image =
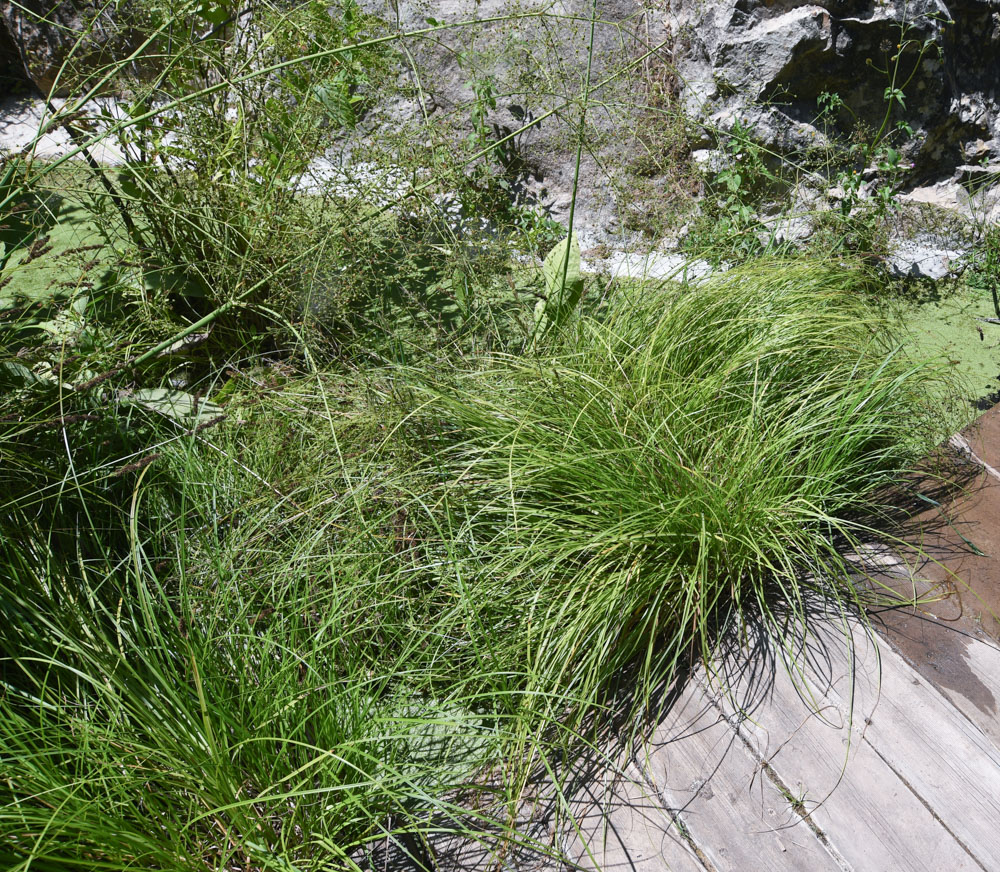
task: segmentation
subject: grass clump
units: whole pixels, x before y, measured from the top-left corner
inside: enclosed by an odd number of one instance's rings
[[[0,546],[0,602],[8,619],[0,631],[0,862],[22,872],[92,864],[109,869],[358,869],[378,841],[424,864],[422,844],[437,837],[508,844],[532,842],[515,823],[531,771],[569,769],[582,726],[655,708],[654,683],[674,675],[689,653],[710,656],[721,625],[751,611],[764,614],[776,636],[788,616],[802,618],[808,592],[857,603],[865,596],[848,575],[841,548],[868,535],[882,493],[945,428],[927,413],[925,397],[937,376],[906,360],[879,319],[854,291],[858,273],[825,263],[755,262],[697,286],[618,287],[519,355],[490,353],[488,344],[425,351],[401,364],[296,369],[290,357],[230,359],[223,373],[190,386],[199,411],[158,401],[128,368],[69,385],[19,368],[23,383],[4,396],[0,444],[5,460]],[[88,355],[81,352],[58,370],[63,380],[84,378]],[[632,696],[632,712],[608,710],[616,683]],[[429,368],[445,361],[453,375],[435,380]]]
[[[628,664],[640,664],[639,703],[648,702],[648,689],[696,652],[710,659],[720,625],[747,612],[760,613],[778,637],[786,620],[804,620],[808,590],[851,606],[869,596],[855,581],[843,556],[846,545],[871,537],[882,497],[911,462],[945,433],[924,402],[937,375],[905,358],[880,319],[853,294],[858,274],[838,265],[800,262],[754,262],[693,288],[643,287],[610,301],[603,315],[586,319],[538,359],[501,357],[435,391],[428,410],[436,422],[429,449],[447,477],[446,503],[477,567],[478,603],[509,622],[491,650],[508,661],[532,663],[540,687],[594,703]]]
[[[470,690],[438,665],[444,641],[460,636],[462,615],[432,596],[416,597],[410,579],[416,560],[401,552],[390,458],[342,458],[366,447],[367,409],[323,414],[344,384],[322,383],[323,396],[288,378],[285,383],[231,399],[227,420],[199,431],[140,408],[131,420],[67,422],[67,448],[81,475],[58,488],[58,468],[20,471],[41,483],[34,493],[13,494],[3,505],[5,528],[0,540],[0,601],[7,619],[0,631],[0,865],[15,871],[79,868],[188,870],[357,869],[376,840],[422,863],[425,835],[442,831],[471,839],[489,831],[506,840],[502,788],[476,788],[481,773],[501,759],[515,729],[500,717],[487,680]],[[44,430],[34,451],[48,467],[56,467],[59,434]],[[122,467],[122,454],[143,437],[151,443],[142,461]],[[458,795],[480,800],[459,806]],[[77,435],[95,440],[77,448]]]

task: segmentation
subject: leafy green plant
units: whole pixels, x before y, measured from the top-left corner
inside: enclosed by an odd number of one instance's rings
[[[306,273],[289,267],[289,252],[315,251],[314,240],[330,230],[318,210],[308,208],[297,190],[303,172],[336,131],[354,124],[362,105],[364,85],[384,63],[385,50],[344,47],[364,40],[380,23],[346,0],[332,16],[322,4],[308,3],[288,12],[266,6],[242,22],[240,40],[198,38],[174,47],[173,64],[130,107],[130,122],[119,128],[119,144],[126,158],[118,179],[143,238],[135,255],[143,265],[139,290],[152,295],[164,293],[182,299],[197,315],[239,299],[244,320],[258,302],[297,295],[296,285]],[[194,95],[177,111],[150,112],[160,93]],[[214,26],[226,12],[202,6],[193,15]],[[247,69],[275,69],[274,75],[244,75]],[[296,52],[311,58],[289,65]],[[230,85],[223,90],[212,84],[220,78]]]
[[[759,187],[764,180],[777,181],[762,159],[762,150],[752,137],[752,132],[737,119],[729,133],[725,146],[728,157],[727,165],[716,174],[715,185],[724,193],[721,208],[723,216],[723,232],[739,233],[752,226],[754,220],[753,199],[760,199]]]
[[[518,239],[523,241],[525,251],[530,252],[549,250],[560,241],[564,233],[564,227],[539,208],[528,204],[514,206],[511,211],[510,222]]]
[[[473,91],[474,97],[470,110],[470,117],[473,130],[469,135],[468,142],[472,147],[477,148],[488,146],[491,142],[492,131],[487,121],[490,111],[496,110],[497,106],[494,83],[490,77],[485,75],[471,79],[466,85]]]
[[[584,289],[584,281],[581,271],[581,254],[576,237],[571,235],[556,245],[545,258],[541,269],[545,285],[545,296],[536,303],[535,314],[534,341],[539,341],[551,331],[561,329],[576,310]]]
[[[888,217],[898,208],[898,194],[914,165],[903,154],[903,144],[913,139],[914,131],[906,117],[907,105],[906,91],[930,51],[940,51],[940,47],[931,37],[919,37],[922,22],[906,18],[899,26],[898,42],[883,40],[880,46],[883,56],[881,67],[871,58],[866,59],[867,65],[885,77],[882,116],[872,128],[866,125],[840,95],[824,92],[818,98],[819,114],[817,118],[829,136],[831,122],[844,115],[849,116],[853,127],[851,141],[832,159],[833,179],[839,199],[839,224],[849,230],[845,240],[852,250],[872,251],[882,244]]]
[[[970,276],[971,283],[990,292],[996,319],[1000,324],[1000,230],[995,226],[991,226],[986,229],[982,239],[976,250]]]
[[[770,193],[781,183],[768,166],[764,148],[757,142],[753,128],[736,119],[730,131],[719,135],[723,142],[722,166],[711,176],[700,216],[694,221],[683,243],[689,251],[717,260],[729,256],[741,257],[759,255],[770,247],[772,233],[759,214]]]

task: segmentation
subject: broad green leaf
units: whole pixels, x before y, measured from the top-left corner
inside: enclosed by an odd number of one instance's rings
[[[193,420],[212,418],[222,414],[222,408],[213,402],[205,400],[198,400],[191,394],[183,390],[167,388],[151,388],[137,390],[127,394],[123,394],[121,398],[124,403],[139,405],[179,421],[189,422]]]
[[[34,372],[19,362],[12,360],[0,361],[0,387],[7,389],[18,387],[26,387],[36,383],[41,380]]]
[[[576,308],[582,295],[584,284],[580,268],[581,260],[579,245],[575,236],[570,235],[554,247],[545,260],[542,268],[546,289],[545,299],[536,309],[536,338],[552,328],[562,326]]]
[[[205,2],[197,13],[200,17],[212,24],[218,26],[224,23],[230,15],[226,4],[214,5]]]

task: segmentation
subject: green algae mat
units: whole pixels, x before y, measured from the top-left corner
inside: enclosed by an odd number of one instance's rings
[[[6,225],[0,233],[0,263],[3,267],[0,277],[0,311],[22,308],[36,303],[70,299],[106,277],[95,261],[105,242],[98,232],[87,209],[77,201],[52,195],[32,210],[28,220],[17,222],[17,216],[6,219]]]
[[[983,411],[997,401],[1000,390],[1000,325],[986,319],[996,319],[991,296],[987,291],[957,285],[950,289],[940,289],[924,300],[907,304],[900,313],[906,325],[914,357],[918,359],[937,359],[953,369],[960,382],[963,398],[973,406],[973,410]]]

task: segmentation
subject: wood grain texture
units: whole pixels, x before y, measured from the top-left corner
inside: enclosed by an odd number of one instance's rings
[[[705,868],[689,845],[677,822],[654,793],[627,772],[627,766],[623,766],[624,774],[607,773],[604,779],[590,781],[574,792],[570,805],[572,819],[560,826],[563,851],[579,868],[604,872],[705,872]]]
[[[842,868],[813,831],[793,809],[791,798],[782,793],[696,681],[690,681],[665,721],[661,723],[635,764],[650,783],[656,785],[664,802],[680,814],[692,839],[718,872],[764,869],[774,872],[836,872]]]
[[[820,618],[811,626],[808,642],[796,649],[794,677],[760,650],[736,652],[718,665],[726,683],[708,680],[703,669],[695,674],[641,750],[618,767],[627,777],[605,783],[590,782],[573,800],[578,827],[570,834],[571,856],[582,868],[636,872],[670,870],[808,872],[990,872],[1000,868],[1000,751],[977,721],[990,729],[989,710],[968,700],[955,704],[881,639],[878,648],[857,623],[844,625]],[[970,668],[988,671],[983,681],[1000,696],[1000,653],[979,642],[968,646]]]
[[[832,653],[812,649],[805,672],[809,680],[792,680],[780,664],[768,671],[760,692],[755,692],[752,711],[743,711],[739,728],[792,794],[798,796],[813,822],[823,831],[833,849],[856,872],[937,872],[941,869],[977,871],[983,869],[872,746],[851,729],[839,705],[839,696],[832,701],[815,689],[831,684],[837,669]],[[729,671],[732,693],[716,695],[721,705],[732,717],[741,717],[739,701],[750,700],[752,685],[760,679],[758,663],[756,674],[736,665]],[[859,705],[854,711],[854,721],[863,725],[871,710]]]
[[[846,722],[853,695],[855,713],[851,726],[856,738],[874,749],[881,760],[898,774],[950,832],[954,834],[986,870],[1000,869],[1000,752],[974,723],[884,642],[876,648],[869,637],[854,626],[855,651],[852,671],[844,645],[827,644],[833,666],[829,678],[812,684],[836,709]],[[820,630],[829,636],[833,630],[828,627]],[[867,715],[859,719],[857,711]]]
[[[954,637],[950,647],[956,650],[945,663],[931,661],[918,671],[929,681],[960,711],[988,737],[996,748],[1000,748],[1000,663],[1000,651],[994,643],[959,635],[945,628],[938,631]],[[948,680],[944,677],[955,671],[951,666],[951,661],[959,661],[967,674],[958,680]]]

